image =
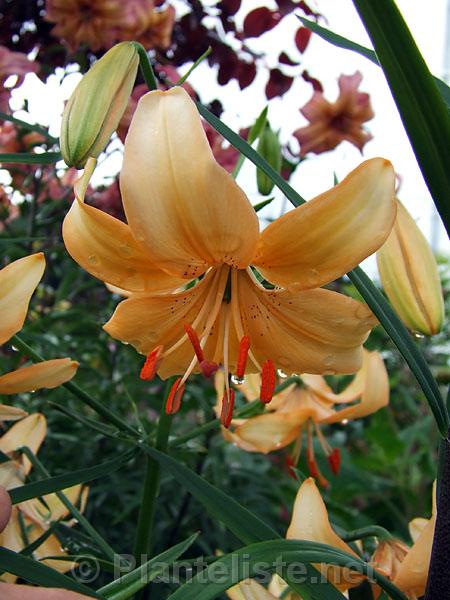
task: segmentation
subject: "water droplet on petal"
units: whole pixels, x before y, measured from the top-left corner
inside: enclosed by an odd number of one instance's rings
[[[121,244],[118,249],[119,253],[125,258],[130,258],[133,254],[133,249],[127,244]]]
[[[277,372],[278,376],[283,379],[287,378],[288,376],[282,369],[278,369]]]
[[[333,365],[335,362],[335,355],[333,354],[328,354],[330,355],[326,355],[323,360],[323,365],[328,367],[329,366]]]
[[[18,348],[14,346],[11,346],[11,347],[14,352],[18,352]]]
[[[235,385],[240,385],[244,383],[244,379],[243,377],[239,377],[235,375],[232,375],[231,378],[231,382]]]
[[[347,425],[349,422],[349,420],[347,419],[343,419],[341,422],[342,425]]]
[[[99,260],[97,256],[93,254],[88,256],[88,260],[91,265],[95,265],[98,264]]]
[[[414,330],[413,335],[416,339],[424,339],[425,337],[425,335],[419,332],[415,331]]]

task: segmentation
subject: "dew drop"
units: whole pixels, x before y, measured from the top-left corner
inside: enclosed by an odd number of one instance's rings
[[[99,260],[97,256],[93,254],[88,256],[88,260],[90,264],[94,265],[98,264]]]
[[[121,244],[118,250],[121,255],[126,258],[130,258],[133,254],[133,249],[129,246],[126,244]]]
[[[419,332],[415,331],[413,333],[414,338],[419,339],[424,339],[425,337],[425,335]]]
[[[11,346],[11,347],[14,352],[18,352],[18,348],[14,346]]]
[[[277,373],[280,378],[284,379],[288,377],[287,373],[285,372],[281,369],[277,369]]]
[[[347,425],[349,422],[349,420],[347,419],[343,419],[341,422],[342,425]]]
[[[244,379],[243,377],[239,377],[235,375],[232,375],[231,378],[231,382],[235,385],[240,385],[244,383]]]
[[[127,346],[128,344],[129,346],[129,343],[125,341],[122,341],[122,344]]]
[[[328,367],[329,366],[333,365],[335,362],[335,356],[334,354],[330,354],[326,356],[325,356],[323,360],[323,365]]]

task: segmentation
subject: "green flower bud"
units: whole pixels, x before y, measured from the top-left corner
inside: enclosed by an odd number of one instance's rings
[[[84,76],[78,85],[67,103],[63,114],[60,141],[62,155],[67,165],[82,168],[90,156],[96,159],[106,146],[112,134],[116,129],[125,110],[135,81],[139,61],[138,52],[133,42],[122,42],[113,47],[99,60],[92,67]]]
[[[281,148],[277,136],[271,128],[268,122],[267,123],[259,138],[257,149],[258,153],[279,173],[281,170],[282,159],[281,152]],[[261,170],[257,168],[257,184],[258,190],[261,194],[266,195],[271,194],[274,184],[270,178]]]
[[[441,331],[444,315],[444,308],[442,291],[436,262],[431,249],[427,241],[414,220],[402,204],[398,201],[396,222],[387,240],[377,253],[377,261],[380,278],[386,294],[398,314],[404,323],[411,331],[427,335],[433,335]]]

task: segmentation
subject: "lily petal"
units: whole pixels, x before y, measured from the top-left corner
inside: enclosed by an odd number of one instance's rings
[[[127,290],[137,292],[157,291],[175,289],[185,282],[181,279],[171,276],[157,268],[149,259],[144,248],[134,239],[128,225],[102,211],[79,200],[75,200],[63,223],[63,234],[65,245],[69,253],[76,262],[92,275],[103,281]]]
[[[0,438],[0,450],[6,454],[13,452],[24,446],[28,446],[35,455],[45,438],[47,429],[46,420],[43,414],[38,413],[34,413],[16,423]],[[24,473],[28,474],[32,466],[30,461],[25,456],[21,456],[21,464],[23,464]]]
[[[319,287],[337,278],[352,269],[381,246],[388,236],[395,221],[396,207],[394,194],[395,174],[391,164],[384,159],[376,158],[364,162],[335,187],[281,217],[268,226],[261,234],[256,257],[252,262],[269,281],[283,287],[294,286],[298,289],[309,289]]]
[[[269,591],[256,581],[252,579],[246,579],[226,591],[226,594],[230,600],[276,600],[277,597],[272,595]]]
[[[134,346],[140,353],[147,354],[156,347],[161,345],[166,351],[183,338],[182,342],[164,358],[158,373],[161,377],[165,378],[171,375],[184,373],[194,354],[193,348],[186,335],[183,325],[187,323],[192,325],[203,308],[202,316],[195,329],[201,331],[209,314],[209,309],[218,291],[220,274],[213,272],[207,274],[204,279],[190,289],[178,293],[162,295],[135,295],[121,302],[117,307],[112,317],[104,326],[105,331],[113,337]],[[218,343],[217,332],[213,331],[205,347],[205,355],[213,361],[216,348],[224,345]]]
[[[326,507],[313,478],[308,478],[301,486],[297,494],[294,504],[292,518],[286,535],[287,539],[312,541],[326,544],[343,551],[351,555],[356,556],[355,552],[335,533],[330,524]],[[343,590],[358,584],[361,580],[361,575],[352,573],[347,569],[324,565],[322,570],[326,575],[328,580],[339,588]]]
[[[427,581],[436,519],[435,513],[423,529],[419,536],[401,564],[393,583],[401,590],[406,592],[413,593],[417,597],[424,595]]]
[[[376,321],[371,312],[365,305],[341,294],[323,289],[308,290],[295,293],[285,290],[266,290],[252,277],[245,272],[240,272],[238,278],[239,307],[244,327],[250,337],[252,350],[259,361],[263,362],[267,359],[271,359],[277,367],[282,369],[288,374],[300,372],[330,374],[355,372],[360,367],[362,359],[362,344]]]
[[[2,404],[0,404],[0,421],[13,420],[13,421],[21,419],[29,414],[20,408]]]
[[[0,313],[2,316],[0,327],[0,344],[4,343],[20,330],[23,326],[28,309],[29,302],[34,291],[41,279],[45,268],[45,259],[43,253],[37,253],[15,261],[11,263],[0,271]]]
[[[260,452],[266,454],[284,447],[288,445],[298,437],[302,422],[301,420],[296,421],[290,413],[283,413],[276,411],[256,416],[245,420],[243,424],[238,426],[230,435],[224,432],[225,439],[234,443],[243,450],[254,452]]]
[[[76,373],[79,363],[68,358],[61,358],[42,362],[10,372],[4,375],[0,376],[0,394],[14,394],[32,391],[39,389],[46,388],[52,389],[72,379]]]
[[[240,268],[248,266],[256,248],[259,230],[257,217],[248,199],[230,175],[214,159],[194,103],[182,87],[175,87],[166,92],[152,91],[141,98],[131,124],[125,143],[124,158],[120,181],[125,212],[134,237],[146,246],[152,259],[161,268],[174,275],[188,279],[197,277],[212,265],[223,263]]]
[[[389,401],[389,381],[387,372],[382,357],[378,352],[366,352],[364,354],[363,364],[362,368],[355,379],[359,376],[364,382],[364,388],[360,402],[337,411],[331,416],[322,421],[324,423],[335,423],[345,419],[350,420],[361,418],[369,415],[388,405]]]

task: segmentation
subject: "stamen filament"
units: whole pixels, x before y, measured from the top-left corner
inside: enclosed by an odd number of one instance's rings
[[[233,321],[237,335],[238,339],[242,339],[245,335],[241,317],[239,309],[239,305],[238,284],[238,274],[236,270],[232,268],[231,275],[231,284],[232,288],[231,299],[231,306]],[[255,356],[250,347],[249,350],[248,355],[258,371],[261,371],[261,366]]]
[[[324,436],[320,427],[317,423],[314,423],[315,430],[320,443],[324,452],[327,457],[328,462],[333,473],[336,475],[339,473],[340,467],[340,452],[338,448],[333,449],[328,442]]]
[[[311,421],[308,419],[307,428],[307,462],[309,471],[312,477],[316,478],[321,486],[325,488],[330,484],[322,474],[317,464],[314,452],[313,442],[313,438],[311,425]]]
[[[235,390],[230,388],[227,390],[225,390],[224,395],[222,400],[221,415],[220,417],[221,423],[225,428],[229,427],[232,420],[235,398]]]

